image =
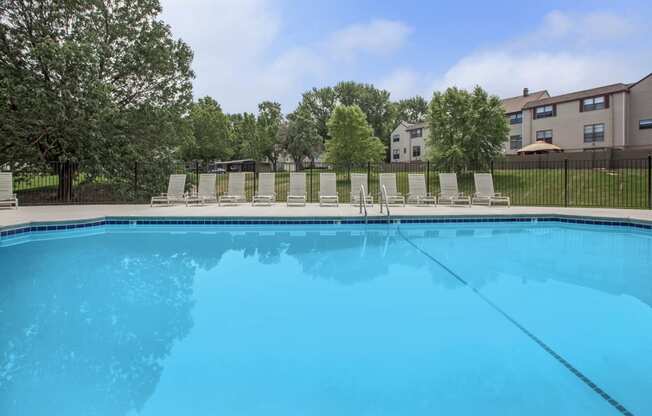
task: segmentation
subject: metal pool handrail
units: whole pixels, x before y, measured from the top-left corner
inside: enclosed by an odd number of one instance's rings
[[[392,218],[391,217],[390,212],[387,195],[387,191],[385,185],[382,185],[381,194],[382,192],[382,200],[380,204],[380,211],[382,214],[383,210],[383,201],[385,204],[388,219]]]
[[[367,217],[366,196],[363,183],[360,186],[360,214],[364,212],[365,220],[365,224],[367,221]]]

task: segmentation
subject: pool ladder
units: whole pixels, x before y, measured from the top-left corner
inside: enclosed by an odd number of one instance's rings
[[[392,222],[389,205],[388,203],[387,192],[385,185],[382,185],[381,193],[380,210],[381,215],[383,212],[383,203],[384,203],[386,210],[388,223],[392,224]]]
[[[359,195],[360,203],[360,212],[361,216],[364,212],[364,216],[365,224],[367,224],[368,220],[367,206],[366,203],[366,195],[364,187],[361,183],[360,188],[360,197]]]

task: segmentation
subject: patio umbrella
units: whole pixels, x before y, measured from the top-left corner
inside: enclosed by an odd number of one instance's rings
[[[526,146],[517,151],[518,154],[534,154],[554,152],[561,152],[562,150],[560,147],[544,141],[538,141],[534,143]]]

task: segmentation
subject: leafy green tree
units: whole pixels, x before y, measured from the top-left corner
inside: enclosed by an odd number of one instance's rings
[[[256,143],[257,132],[256,115],[254,114],[245,112],[241,114],[232,114],[228,115],[232,133],[232,140],[234,153],[233,156],[236,159],[245,159],[250,158],[260,160],[264,157],[256,153],[257,151]]]
[[[284,148],[293,160],[298,171],[305,157],[313,161],[320,154],[323,148],[323,142],[321,137],[318,132],[317,124],[310,112],[301,106],[298,110],[288,116],[287,134],[284,143]]]
[[[338,99],[335,90],[331,87],[319,88],[315,88],[303,94],[302,99],[297,111],[306,111],[310,113],[316,124],[318,133],[324,142],[329,138],[329,134],[327,124],[333,111],[338,104]]]
[[[83,0],[28,2],[17,0],[1,0],[0,5],[0,142],[0,164],[11,162],[17,167],[50,162],[71,162],[83,160],[89,170],[116,167],[116,172],[132,170],[115,165],[131,163],[135,160],[170,160],[186,131],[182,119],[191,101],[192,51],[183,41],[173,39],[169,27],[159,19],[161,8],[158,0]],[[70,198],[74,173],[71,169],[61,169],[59,175],[59,197]]]
[[[502,146],[506,139],[509,129],[500,99],[495,96],[489,96],[483,89],[478,86],[471,92],[455,88],[449,88],[443,93],[435,92],[429,106],[429,114],[428,118],[430,130],[427,140],[430,150],[429,158],[441,169],[460,171],[487,167],[491,159],[500,155]]]
[[[201,160],[205,162],[216,160],[228,160],[234,153],[230,124],[228,118],[222,111],[218,103],[210,97],[205,97],[200,99],[192,105],[189,115],[189,121],[192,132],[192,136],[183,147],[182,154],[185,160]]]
[[[340,82],[334,88],[339,104],[347,106],[357,105],[363,112],[366,116],[368,122],[372,128],[374,136],[381,138],[381,140],[388,142],[392,129],[393,131],[392,120],[393,108],[390,99],[390,93],[385,90],[379,89],[370,84],[363,84],[352,82]]]
[[[283,150],[282,146],[281,127],[283,120],[280,103],[265,101],[259,104],[259,114],[257,120],[257,131],[255,147],[255,151],[258,156],[262,156],[268,159],[272,164],[274,170],[276,170],[276,166],[279,158]]]
[[[416,96],[411,98],[400,100],[397,102],[393,103],[394,111],[394,116],[393,129],[402,121],[405,121],[409,123],[416,123],[425,120],[428,112],[428,103],[422,96]]]
[[[390,100],[390,95],[387,91],[378,89],[370,84],[363,84],[352,82],[340,82],[335,86],[318,89],[314,88],[310,91],[304,93],[299,108],[304,109],[311,114],[317,125],[318,133],[324,142],[331,138],[327,124],[335,108],[339,105],[351,106],[356,105],[362,110],[373,130],[373,134],[388,143],[390,134],[394,127],[394,108]]]
[[[336,107],[328,123],[329,134],[331,138],[326,144],[326,161],[342,167],[349,167],[365,163],[382,161],[385,154],[385,146],[379,139],[373,136],[373,130],[367,121],[364,112],[356,105],[351,106],[340,106]]]

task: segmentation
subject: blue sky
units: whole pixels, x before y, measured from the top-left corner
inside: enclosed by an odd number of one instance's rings
[[[545,89],[555,94],[617,82],[632,82],[652,72],[651,24],[652,1],[555,1],[539,2],[507,1],[449,2],[420,0],[382,1],[218,0],[162,0],[164,20],[171,25],[174,35],[186,41],[194,49],[195,97],[211,95],[229,112],[254,111],[261,100],[279,101],[285,113],[293,110],[305,90],[347,80],[371,83],[389,90],[394,100],[419,94],[427,98],[435,91],[454,85],[468,89],[477,84],[502,97],[517,95],[527,86],[530,90]]]

